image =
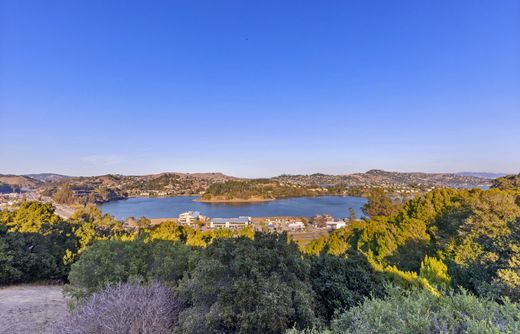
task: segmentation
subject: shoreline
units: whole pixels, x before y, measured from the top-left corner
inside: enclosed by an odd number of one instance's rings
[[[200,198],[198,199],[193,200],[194,202],[209,203],[256,203],[274,201],[277,199],[260,199],[256,198],[252,199],[234,199],[228,200],[222,199],[224,200],[215,199],[205,200]]]

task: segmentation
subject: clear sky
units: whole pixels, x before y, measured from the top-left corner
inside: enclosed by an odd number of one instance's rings
[[[0,173],[56,172],[72,175],[94,175],[107,173],[142,174],[166,171],[218,171],[237,176],[270,176],[285,173],[345,173],[363,171],[373,168],[402,171],[448,172],[469,171],[520,172],[520,1],[300,1],[94,1],[49,1],[0,0]]]

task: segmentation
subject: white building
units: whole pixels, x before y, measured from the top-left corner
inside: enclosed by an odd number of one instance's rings
[[[305,229],[305,224],[303,222],[299,221],[298,222],[294,222],[290,223],[287,225],[289,230],[294,231],[300,231]]]
[[[237,218],[212,218],[210,222],[210,228],[227,228],[238,229],[247,226],[251,224],[251,217],[245,216],[240,216]]]
[[[185,224],[189,224],[194,223],[198,220],[201,215],[199,211],[186,211],[188,212],[181,213],[178,217],[178,223]]]
[[[346,227],[346,223],[343,221],[327,221],[326,224],[327,229],[330,230],[335,230]]]

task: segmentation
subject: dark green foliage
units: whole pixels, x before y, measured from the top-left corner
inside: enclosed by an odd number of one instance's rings
[[[307,187],[291,184],[287,184],[267,179],[254,179],[256,180],[239,181],[233,180],[222,183],[215,183],[210,186],[201,198],[205,200],[211,200],[256,199],[271,199],[292,197],[313,196],[334,193],[324,189],[311,189]]]
[[[74,262],[80,252],[97,239],[121,237],[126,234],[121,227],[121,223],[107,215],[102,215],[98,208],[94,206],[88,206],[77,211],[69,221],[65,221],[55,214],[53,206],[49,203],[31,202],[24,202],[18,209],[11,211],[0,211],[0,284],[4,284],[35,281],[40,280],[66,280],[72,262]]]
[[[256,234],[254,240],[243,238],[217,240],[201,251],[199,262],[190,275],[181,281],[177,294],[187,307],[180,315],[178,333],[282,333],[288,328],[295,326],[301,328],[311,325],[315,322],[313,293],[309,283],[310,266],[301,256],[295,243],[288,243],[285,235],[267,234]]]
[[[59,224],[46,227],[40,233],[32,232],[8,232],[6,226],[0,225],[0,284],[7,284],[36,281],[41,280],[63,280],[67,277],[70,267],[71,254],[77,250],[77,245],[75,239],[71,238],[72,228],[65,223],[59,223]]]
[[[131,241],[103,240],[97,241],[83,252],[78,261],[73,264],[69,277],[70,284],[67,288],[68,294],[79,299],[86,297],[112,283],[125,282],[134,280],[139,281],[147,281],[158,280],[174,286],[188,269],[193,251],[187,246],[178,242],[156,240],[149,242],[145,242],[141,239]]]
[[[382,296],[384,294],[382,274],[376,272],[364,257],[358,253],[352,252],[347,258],[323,254],[322,256],[310,258],[312,266],[311,269],[311,281],[313,289],[317,296],[317,302],[319,315],[328,322],[335,313],[348,309],[363,302],[365,298]]]

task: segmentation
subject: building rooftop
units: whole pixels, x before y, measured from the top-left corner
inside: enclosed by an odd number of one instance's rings
[[[215,224],[226,224],[227,222],[232,223],[245,224],[249,223],[250,219],[250,217],[240,216],[242,217],[234,218],[213,218],[211,221]]]

